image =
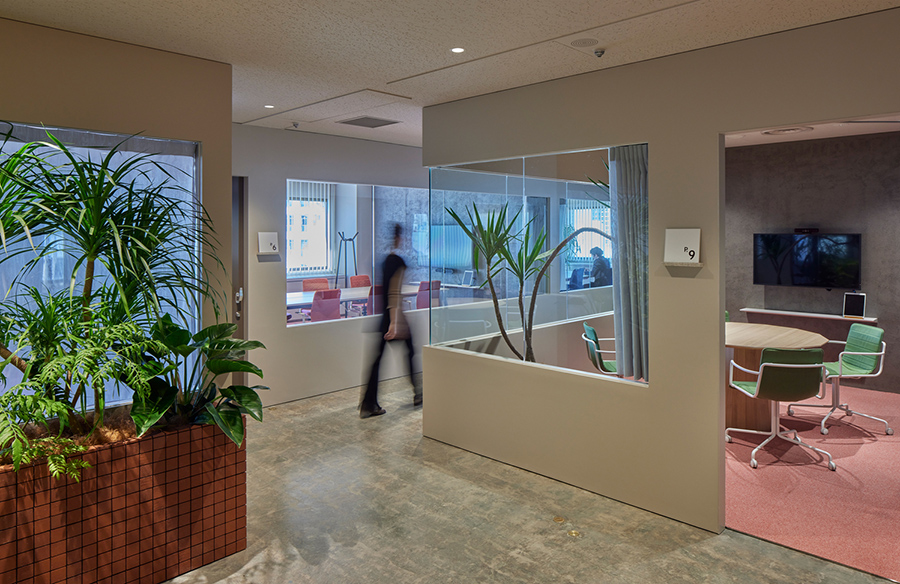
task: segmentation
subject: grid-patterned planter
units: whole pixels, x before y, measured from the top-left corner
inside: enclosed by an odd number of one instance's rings
[[[44,463],[22,467],[17,474],[11,467],[0,467],[0,582],[24,584],[160,583],[246,548],[246,454],[243,446],[239,449],[217,427],[203,425],[157,434],[140,439],[99,447],[81,455],[93,466],[82,471],[81,482],[51,478]]]

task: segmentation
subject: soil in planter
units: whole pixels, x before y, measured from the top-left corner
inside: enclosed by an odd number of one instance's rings
[[[104,416],[104,426],[96,428],[91,433],[79,435],[72,433],[71,428],[67,428],[62,435],[67,438],[71,438],[78,444],[90,448],[96,446],[124,441],[136,437],[136,427],[130,416],[130,407],[120,407],[107,410]],[[59,435],[59,420],[51,420],[49,426],[38,424],[27,424],[24,429],[28,439],[36,439]],[[93,423],[94,413],[90,412],[83,420],[84,426],[90,428]],[[12,459],[8,456],[0,456],[0,466],[12,464]]]

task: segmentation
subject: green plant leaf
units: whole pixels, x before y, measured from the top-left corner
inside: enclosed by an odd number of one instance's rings
[[[206,403],[205,410],[224,433],[238,446],[242,445],[244,434],[244,424],[240,409],[227,403],[216,406],[211,403]]]
[[[223,397],[229,399],[241,409],[242,413],[247,413],[257,420],[262,421],[263,412],[261,399],[254,388],[239,385],[229,386],[230,387],[221,388],[220,392]]]
[[[215,375],[238,372],[245,372],[252,373],[262,378],[263,374],[262,370],[258,367],[247,361],[240,360],[220,359],[211,359],[206,362],[206,368]]]
[[[232,337],[237,330],[237,324],[229,323],[221,323],[212,325],[201,330],[192,337],[195,344],[202,344],[207,341],[213,341]]]
[[[133,397],[133,403],[131,411],[131,416],[135,423],[138,437],[144,435],[174,404],[178,391],[177,387],[172,386],[159,376],[149,380],[151,390],[147,396],[143,397],[136,392]]]

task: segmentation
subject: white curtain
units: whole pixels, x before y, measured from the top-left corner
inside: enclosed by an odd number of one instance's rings
[[[617,246],[612,260],[617,370],[621,375],[649,381],[648,360],[648,152],[646,144],[610,148],[610,194],[613,219],[612,234]]]

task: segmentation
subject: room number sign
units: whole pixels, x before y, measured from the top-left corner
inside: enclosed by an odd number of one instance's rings
[[[700,229],[666,229],[664,263],[671,264],[700,264]]]

